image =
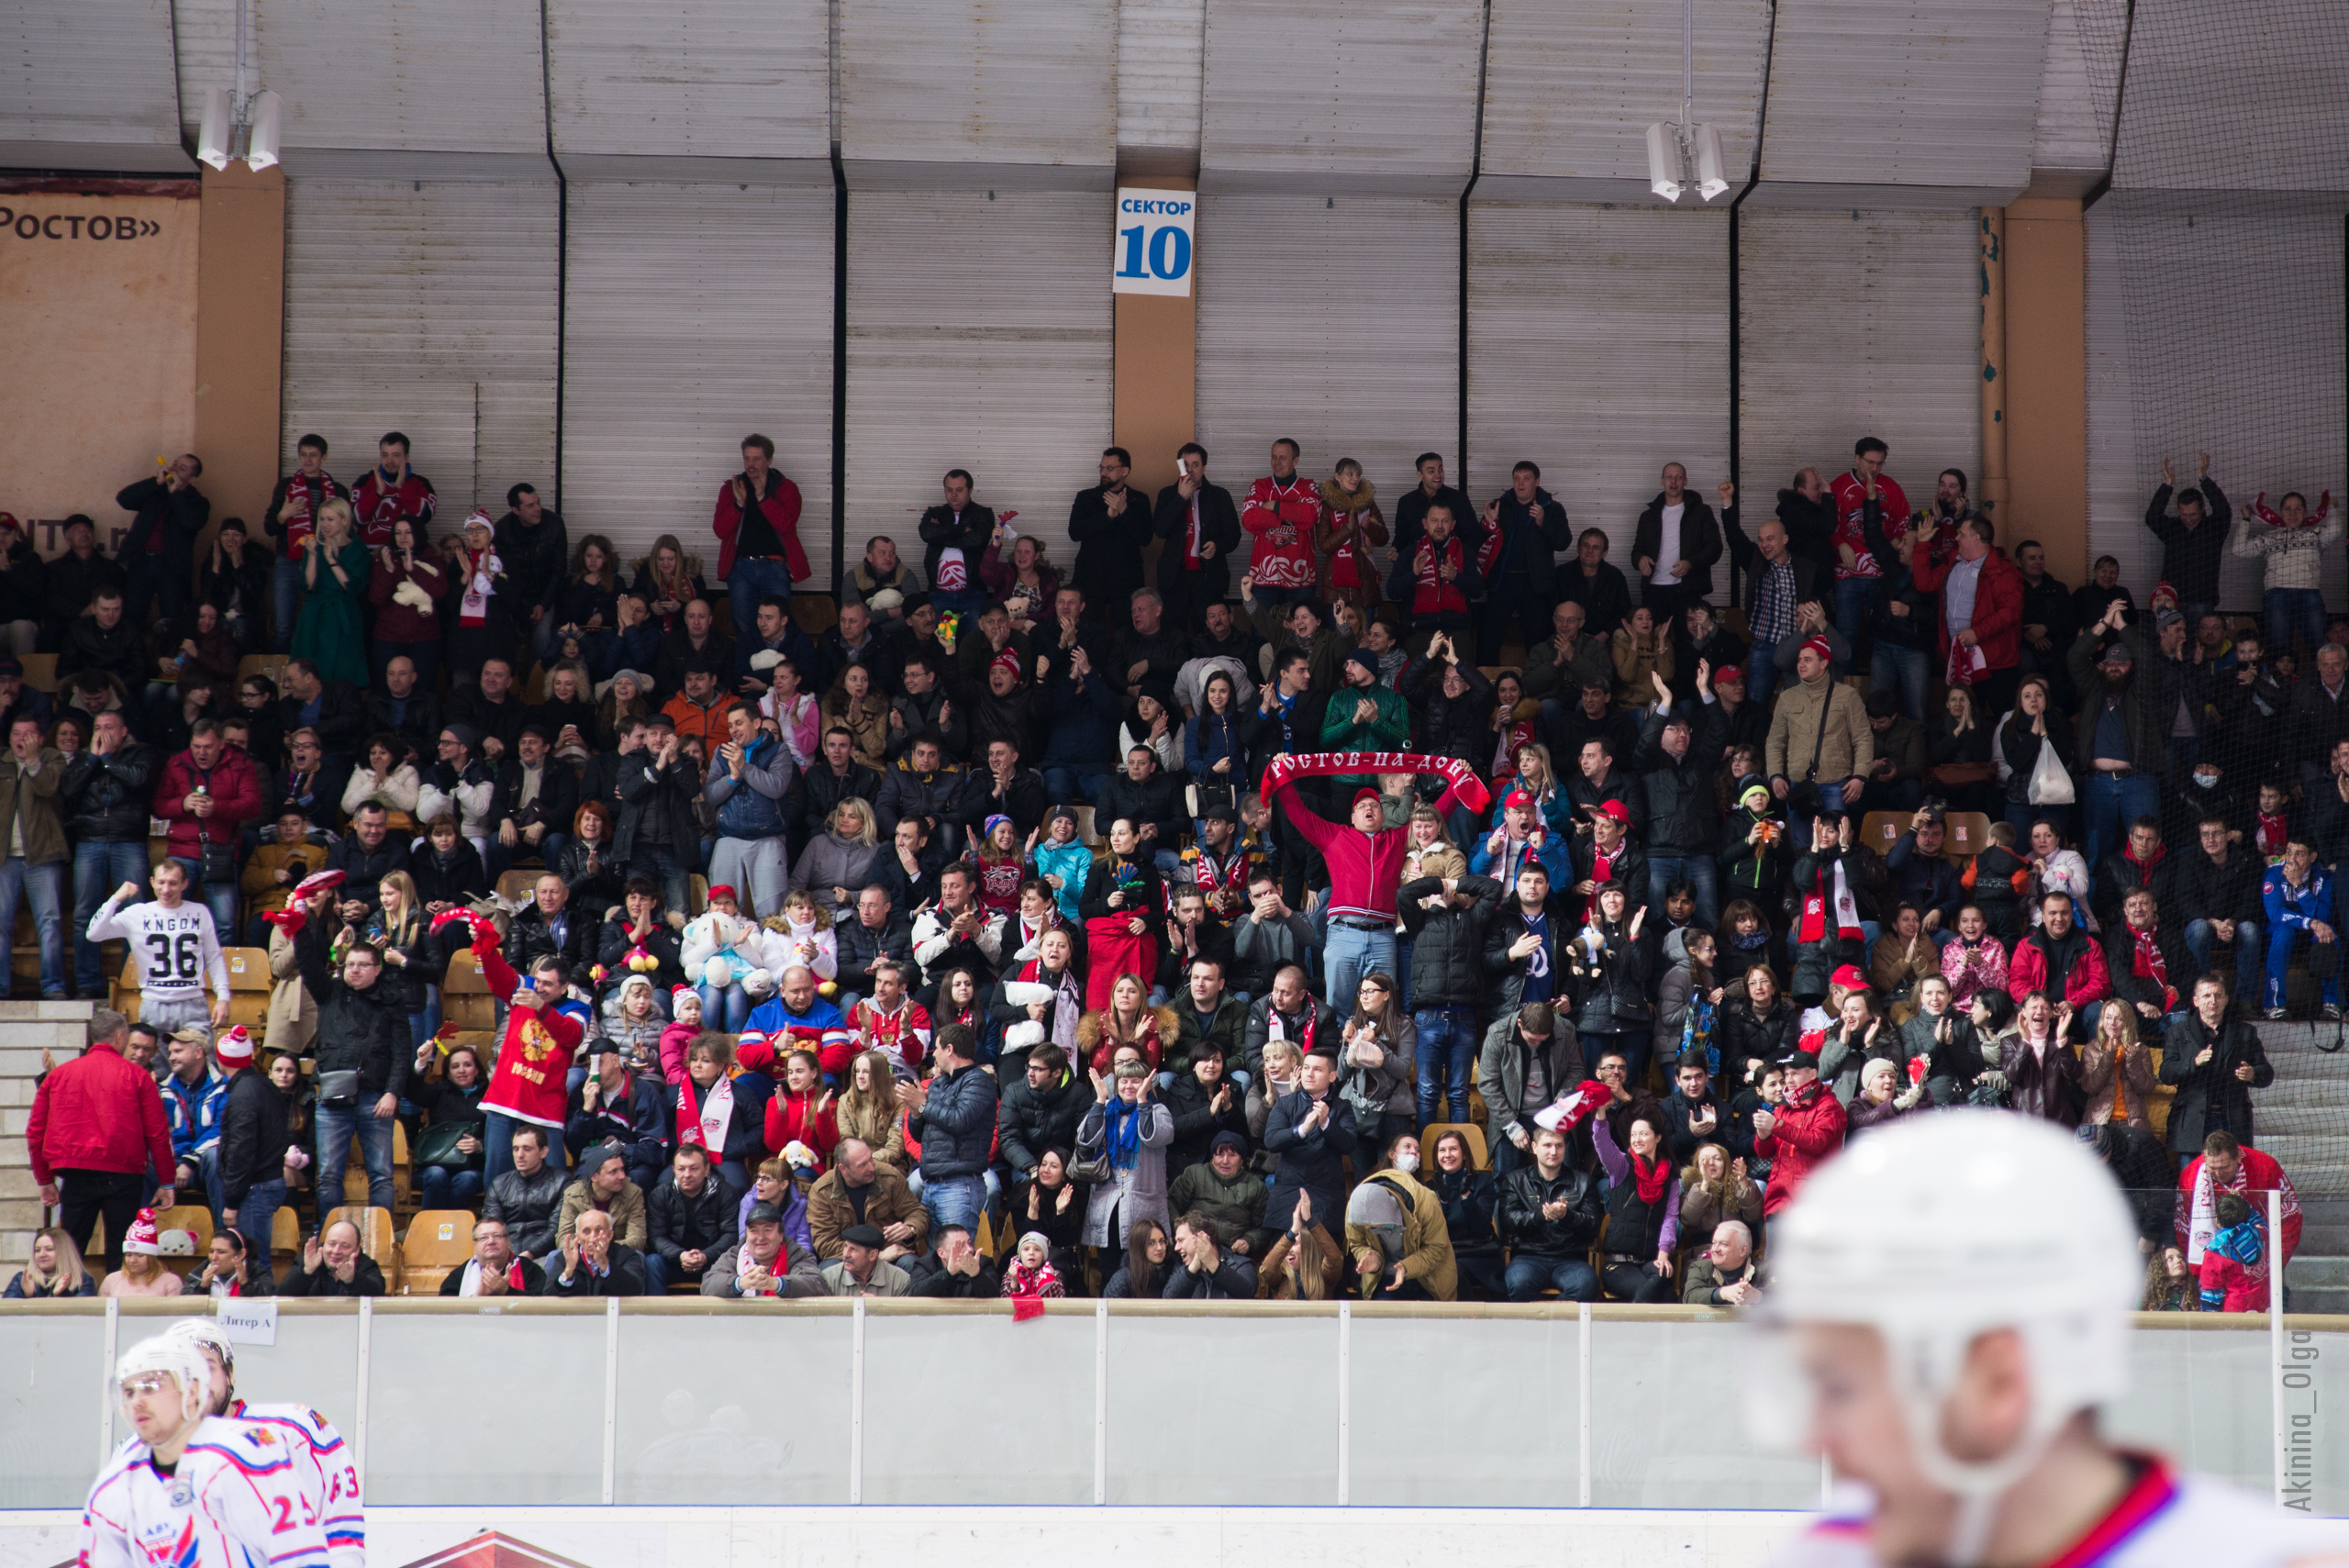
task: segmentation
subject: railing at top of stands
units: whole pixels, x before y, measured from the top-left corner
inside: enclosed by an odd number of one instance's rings
[[[1756,1451],[1735,1416],[1741,1336],[1729,1315],[1680,1307],[1054,1300],[1034,1321],[1015,1322],[1009,1304],[896,1300],[738,1303],[685,1297],[585,1301],[390,1298],[279,1303],[273,1343],[243,1346],[236,1372],[247,1397],[313,1404],[351,1439],[371,1504],[788,1503],[1295,1504],[1806,1509],[1819,1505],[1824,1478],[1816,1460]],[[2329,1410],[2349,1410],[2349,1318],[2149,1313],[2132,1342],[2136,1389],[2106,1415],[2107,1431],[2317,1514],[2349,1514],[2349,1444],[2328,1441]],[[108,1388],[112,1353],[205,1304],[201,1299],[10,1302],[0,1307],[0,1507],[74,1507],[120,1425]]]

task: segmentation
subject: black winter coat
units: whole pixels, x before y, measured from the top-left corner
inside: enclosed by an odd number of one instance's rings
[[[2276,1073],[2253,1027],[2231,1006],[2215,1033],[2195,1014],[2168,1029],[2158,1080],[2177,1089],[2168,1122],[2168,1144],[2175,1152],[2189,1155],[2199,1152],[2208,1132],[2221,1126],[2243,1144],[2253,1141],[2253,1111],[2249,1090],[2272,1085]],[[2248,1084],[2236,1076],[2236,1068],[2248,1064],[2254,1073]],[[2195,1060],[2206,1047],[2212,1050],[2210,1062],[2199,1065]]]
[[[1711,568],[1723,554],[1723,534],[1710,506],[1692,491],[1684,491],[1677,559],[1689,562],[1690,571],[1681,581],[1682,590],[1699,597],[1709,597],[1712,590]],[[1632,560],[1656,557],[1660,548],[1665,496],[1660,490],[1642,513],[1635,525]],[[1672,562],[1656,558],[1653,564],[1659,573],[1671,567]]]
[[[1720,817],[1714,780],[1724,751],[1726,727],[1717,703],[1702,704],[1686,753],[1675,762],[1660,743],[1669,716],[1650,707],[1631,767],[1642,777],[1646,799],[1646,842],[1650,855],[1699,857],[1713,853],[1720,832]]]
[[[382,1296],[388,1293],[384,1277],[377,1262],[362,1252],[355,1261],[352,1277],[348,1283],[340,1281],[322,1261],[315,1271],[306,1271],[297,1264],[275,1282],[278,1296],[287,1297],[346,1297]]]
[[[1074,1146],[1078,1125],[1097,1098],[1086,1081],[1069,1068],[1063,1067],[1059,1082],[1041,1093],[1029,1084],[1024,1072],[1008,1076],[1000,1090],[997,1109],[1000,1156],[1017,1176],[1024,1177],[1037,1166],[1044,1151],[1056,1148],[1065,1154]]]
[[[1455,1257],[1491,1257],[1499,1254],[1498,1220],[1499,1187],[1494,1173],[1465,1167],[1457,1173],[1431,1170],[1422,1184],[1435,1193],[1442,1206],[1448,1234]]]
[[[700,1250],[712,1261],[738,1241],[737,1221],[741,1195],[713,1172],[706,1178],[700,1194],[689,1196],[677,1186],[673,1173],[666,1173],[646,1195],[649,1248],[662,1256],[673,1272],[683,1273],[681,1254],[687,1250]]]
[[[488,893],[491,885],[478,851],[462,834],[445,858],[430,847],[429,838],[422,851],[412,851],[406,869],[417,886],[419,902],[426,906],[440,902],[462,906]]]
[[[785,822],[798,824],[804,840],[826,830],[831,815],[842,799],[852,796],[870,804],[877,799],[883,784],[880,772],[852,760],[846,777],[834,774],[829,761],[818,758],[808,769],[796,771],[785,795],[783,808]]]
[[[319,1007],[315,1064],[319,1076],[340,1070],[358,1073],[358,1109],[367,1113],[380,1095],[406,1093],[414,1056],[406,986],[382,979],[364,990],[352,990],[329,966],[329,951],[337,923],[314,917],[305,927],[295,940],[295,955],[303,983]]]
[[[484,1218],[500,1221],[507,1227],[511,1246],[518,1253],[540,1260],[559,1256],[558,1224],[562,1195],[568,1178],[560,1165],[551,1159],[533,1175],[526,1178],[518,1169],[507,1169],[491,1183],[485,1194]]]
[[[682,754],[665,769],[651,769],[641,752],[621,759],[615,785],[622,804],[612,842],[615,860],[633,860],[637,840],[655,817],[666,825],[667,847],[680,861],[691,862],[698,858],[701,834],[693,806],[701,797],[701,778],[692,761]]]
[[[2196,920],[2259,920],[2263,918],[2262,884],[2264,867],[2259,857],[2241,844],[2231,846],[2225,865],[2216,865],[2197,842],[2174,851],[2163,869],[2170,873],[2170,892],[2158,907],[2161,923],[2182,929]]]
[[[1488,721],[1495,708],[1492,684],[1475,666],[1464,663],[1456,666],[1469,688],[1457,702],[1443,694],[1443,674],[1451,666],[1442,660],[1418,660],[1406,678],[1404,695],[1419,706],[1414,729],[1417,750],[1431,754],[1466,758],[1483,775],[1492,764],[1496,738]]]
[[[1224,598],[1230,586],[1230,562],[1243,539],[1235,503],[1228,488],[1204,482],[1198,489],[1201,541],[1215,543],[1217,553],[1202,562],[1191,587],[1194,604]],[[1159,491],[1153,509],[1153,528],[1159,538],[1169,542],[1161,558],[1162,583],[1168,573],[1183,573],[1185,551],[1179,541],[1187,535],[1190,508],[1175,485],[1167,485]]]
[[[253,1184],[282,1175],[284,1152],[290,1142],[288,1097],[256,1069],[242,1068],[232,1075],[221,1115],[219,1157],[224,1207],[239,1207]]]
[[[152,786],[163,759],[153,748],[128,741],[107,756],[100,757],[86,747],[71,758],[60,785],[66,824],[76,842],[145,840],[148,836]]]
[[[1194,1073],[1180,1073],[1161,1096],[1173,1117],[1174,1137],[1165,1157],[1169,1181],[1183,1171],[1208,1161],[1215,1137],[1228,1130],[1248,1139],[1244,1089],[1229,1079],[1219,1081],[1216,1088],[1230,1088],[1228,1104],[1220,1114],[1211,1109],[1215,1090],[1200,1083]]]
[[[1500,1183],[1499,1216],[1502,1233],[1517,1255],[1580,1259],[1598,1238],[1605,1213],[1600,1184],[1596,1177],[1566,1166],[1555,1178],[1545,1180],[1537,1166],[1529,1164],[1509,1173]],[[1566,1214],[1554,1221],[1541,1213],[1545,1204],[1562,1199],[1569,1205]]]
[[[1448,903],[1435,911],[1424,906],[1423,901],[1442,892],[1441,878],[1423,877],[1403,884],[1397,891],[1398,910],[1407,932],[1413,942],[1409,989],[1416,1008],[1475,1007],[1483,999],[1486,933],[1504,893],[1499,883],[1488,877],[1462,876],[1454,886],[1472,900],[1465,906]]]
[[[1782,995],[1767,1016],[1757,1016],[1751,1001],[1742,997],[1726,998],[1720,1014],[1722,1040],[1720,1054],[1724,1076],[1734,1082],[1742,1077],[1745,1062],[1757,1058],[1775,1064],[1792,1050],[1798,1034],[1799,1011]]]
[[[1097,484],[1075,494],[1069,517],[1068,536],[1079,546],[1069,581],[1085,594],[1089,605],[1115,608],[1144,584],[1142,548],[1154,533],[1151,504],[1142,491],[1125,486],[1122,514],[1113,517],[1108,510],[1108,487]]]

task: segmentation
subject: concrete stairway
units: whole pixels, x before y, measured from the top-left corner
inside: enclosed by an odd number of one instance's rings
[[[2273,1086],[2253,1092],[2257,1146],[2281,1162],[2300,1195],[2304,1217],[2300,1249],[2286,1273],[2287,1310],[2307,1313],[2349,1313],[2349,1050],[2319,1050],[2349,1043],[2349,1028],[2339,1022],[2268,1022],[2254,1025],[2277,1075]]]

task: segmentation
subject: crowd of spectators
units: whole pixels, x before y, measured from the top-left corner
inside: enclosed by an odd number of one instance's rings
[[[210,516],[193,454],[119,495],[134,522],[111,560],[81,517],[49,561],[0,515],[3,900],[31,907],[42,995],[106,995],[106,939],[128,938],[142,1019],[101,1012],[90,1052],[44,1079],[29,1130],[36,1177],[62,1217],[26,1275],[34,1293],[88,1281],[78,1256],[103,1214],[112,1280],[147,1288],[140,1212],[195,1194],[220,1230],[206,1289],[380,1292],[356,1226],[324,1224],[356,1155],[376,1207],[393,1207],[392,1126],[404,1124],[423,1204],[477,1209],[476,1252],[451,1293],[1408,1297],[1752,1302],[1766,1288],[1767,1220],[1844,1144],[1897,1118],[1984,1105],[2078,1127],[2129,1184],[2178,1195],[2147,1228],[2148,1296],[2232,1307],[2265,1295],[2264,1234],[2250,1094],[2275,1077],[2250,1018],[2341,1013],[2333,874],[2349,833],[2349,621],[2323,615],[2317,569],[2341,525],[2295,494],[2236,512],[2206,473],[2148,506],[2165,564],[2142,611],[2110,556],[2076,591],[1973,503],[1954,469],[1913,509],[1871,438],[1832,480],[1807,468],[1763,510],[1666,463],[1621,568],[1602,528],[1575,528],[1530,461],[1479,506],[1429,453],[1390,510],[1351,459],[1317,483],[1285,439],[1252,484],[1223,487],[1196,443],[1153,498],[1111,447],[1058,539],[1008,527],[956,468],[907,547],[874,539],[811,634],[797,489],[756,435],[713,501],[714,576],[678,534],[631,562],[603,535],[576,538],[528,484],[435,535],[435,495],[395,432],[350,486],[310,436],[255,528]],[[225,1029],[228,946],[266,947],[276,988],[264,1030]],[[444,1023],[449,968],[469,953],[497,1006],[480,1037]],[[2226,552],[2265,563],[2265,628],[2218,612]],[[306,1193],[314,1209],[291,1273],[272,1267],[272,1217]],[[57,691],[27,686],[20,655],[56,652]]]

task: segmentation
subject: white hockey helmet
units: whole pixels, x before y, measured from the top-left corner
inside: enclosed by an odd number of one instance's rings
[[[205,1416],[210,1396],[210,1369],[195,1341],[184,1334],[167,1332],[139,1341],[119,1354],[116,1372],[117,1386],[154,1373],[173,1377],[180,1393],[184,1417],[191,1422]]]
[[[2129,1319],[2142,1295],[2143,1266],[2134,1224],[2111,1174],[2067,1132],[2049,1122],[1999,1111],[1943,1110],[1872,1131],[1808,1180],[1796,1202],[1770,1226],[1771,1283],[1757,1318],[1766,1328],[1812,1324],[1863,1324],[1882,1335],[1920,1464],[1936,1484],[1961,1496],[1983,1500],[2005,1490],[2030,1466],[2066,1419],[2126,1392]],[[1998,1328],[2019,1330],[2029,1349],[2032,1407],[2029,1428],[2010,1452],[1988,1462],[1965,1462],[1949,1456],[1941,1440],[1942,1407],[1977,1336]],[[1755,1371],[1778,1385],[1746,1402],[1756,1439],[1790,1446],[1802,1436],[1809,1392],[1786,1384],[1790,1355],[1755,1355]]]
[[[176,1319],[167,1332],[193,1341],[201,1350],[209,1350],[217,1354],[223,1366],[233,1369],[235,1358],[234,1346],[221,1325],[211,1317],[189,1317]]]

